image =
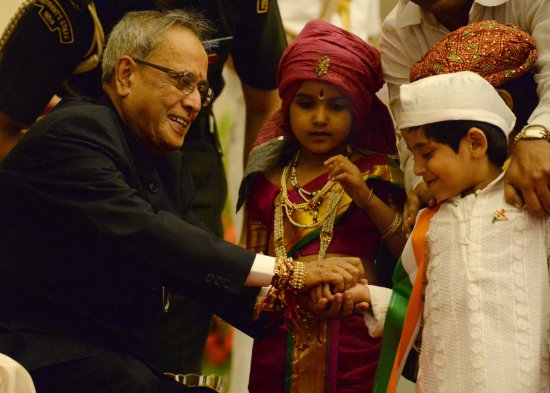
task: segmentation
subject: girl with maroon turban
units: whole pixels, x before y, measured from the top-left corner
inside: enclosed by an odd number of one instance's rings
[[[368,281],[381,283],[377,273],[381,269],[392,271],[395,258],[380,258],[379,247],[384,243],[394,255],[399,255],[406,239],[401,229],[401,212],[404,195],[401,172],[393,157],[397,152],[393,124],[387,108],[375,95],[383,84],[378,51],[353,34],[325,22],[316,20],[309,22],[283,55],[278,70],[279,91],[283,106],[262,129],[251,151],[240,192],[239,208],[246,200],[246,214],[247,248],[270,255],[290,257],[306,262],[327,256],[341,255],[356,256],[363,260]],[[333,392],[350,393],[370,391],[379,355],[380,341],[370,337],[362,317],[353,316],[331,321],[323,320],[299,308],[297,314],[284,320],[270,336],[254,343],[249,391],[267,393],[299,392],[316,393]]]

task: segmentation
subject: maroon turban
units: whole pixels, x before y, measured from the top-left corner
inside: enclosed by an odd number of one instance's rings
[[[314,20],[307,23],[301,32],[284,53],[278,69],[279,94],[282,100],[282,107],[262,129],[254,146],[258,146],[279,136],[293,138],[288,121],[289,106],[294,96],[304,81],[319,81],[328,83],[340,90],[350,101],[354,120],[354,128],[351,135],[351,143],[364,149],[384,154],[396,154],[396,139],[394,127],[388,109],[375,94],[383,85],[379,51],[354,34],[321,20]]]

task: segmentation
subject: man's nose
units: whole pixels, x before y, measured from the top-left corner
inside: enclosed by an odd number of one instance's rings
[[[183,105],[191,111],[194,112],[198,112],[200,111],[202,107],[202,103],[201,96],[197,88],[195,88],[190,94],[186,95],[182,98]]]

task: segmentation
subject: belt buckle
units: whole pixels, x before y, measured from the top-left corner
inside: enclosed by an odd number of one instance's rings
[[[166,372],[163,374],[173,379],[179,383],[181,383],[189,387],[208,387],[214,390],[219,393],[224,393],[227,385],[227,377],[213,374],[207,375],[202,375],[194,373],[184,374],[177,374]]]

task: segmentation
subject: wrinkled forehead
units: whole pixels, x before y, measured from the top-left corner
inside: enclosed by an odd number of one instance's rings
[[[205,79],[208,66],[208,58],[206,52],[202,43],[199,39],[192,31],[180,26],[174,26],[165,33],[165,39],[150,52],[148,59],[153,59],[165,66],[179,72],[190,71],[201,79]]]

